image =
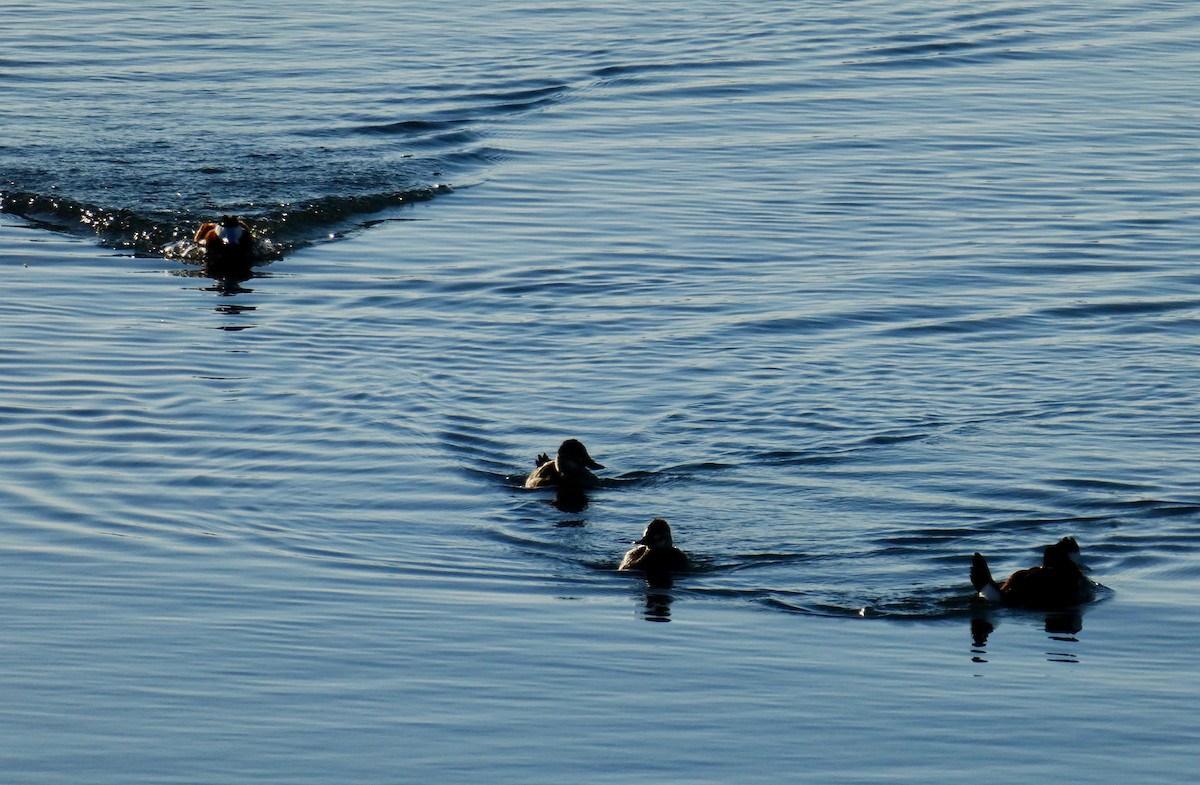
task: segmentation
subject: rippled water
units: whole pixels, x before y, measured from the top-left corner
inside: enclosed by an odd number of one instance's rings
[[[0,765],[10,782],[780,782],[956,782],[991,775],[1085,782],[1189,782],[1193,774],[1195,590],[1200,588],[1196,339],[1200,322],[1196,37],[1200,14],[1188,4],[879,3],[485,4],[467,14],[412,4],[353,2],[311,8],[259,3],[0,3],[0,264],[6,296],[0,301],[0,629]],[[986,552],[998,574],[1035,563],[1043,545],[1071,534],[1103,590],[1083,614],[1045,615],[982,608],[966,580],[971,552]],[[238,212],[274,249],[249,278],[211,280],[186,242],[199,221]],[[533,457],[577,436],[608,469],[583,506],[520,488]],[[648,519],[663,515],[698,568],[663,591],[614,569]]]

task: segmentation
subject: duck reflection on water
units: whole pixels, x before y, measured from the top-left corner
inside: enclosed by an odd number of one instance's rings
[[[646,621],[657,622],[671,622],[671,607],[673,600],[672,594],[664,589],[647,585],[645,593],[642,615]]]
[[[1043,626],[1048,638],[1058,650],[1046,652],[1047,660],[1056,662],[1079,663],[1078,655],[1073,652],[1062,651],[1063,644],[1079,644],[1078,634],[1083,630],[1082,614],[1078,609],[1046,613],[1043,618]],[[997,626],[997,620],[988,612],[972,615],[970,625],[972,640],[972,658],[974,662],[984,663],[988,662],[987,645]]]

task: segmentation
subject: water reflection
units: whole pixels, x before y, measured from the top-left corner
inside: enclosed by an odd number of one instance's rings
[[[674,585],[674,578],[669,572],[654,571],[646,573],[639,572],[635,573],[622,572],[621,575],[633,574],[640,578],[643,592],[637,595],[642,602],[642,615],[645,620],[655,622],[669,622],[671,618],[671,607],[674,598],[672,592]]]
[[[580,513],[588,507],[589,501],[586,492],[580,489],[559,488],[550,503],[557,509],[563,512],[574,514]]]
[[[251,328],[254,324],[240,321],[257,310],[257,306],[243,304],[221,300],[213,308],[215,313],[239,320],[238,322],[219,325],[219,329],[227,331],[239,331]],[[215,279],[211,285],[200,288],[200,291],[212,292],[223,298],[230,298],[240,295],[246,295],[252,293],[253,289],[241,285],[246,279]]]
[[[1082,631],[1082,614],[1078,611],[1066,611],[1047,615],[1045,619],[1045,631],[1053,637],[1060,635],[1066,635],[1071,640],[1076,640],[1074,636]]]
[[[1078,644],[1079,640],[1077,636],[1082,629],[1082,614],[1077,611],[1070,611],[1047,615],[1045,622],[1045,630],[1053,642],[1060,643]],[[1076,664],[1080,661],[1076,653],[1064,651],[1047,651],[1047,657],[1049,661],[1071,663]]]
[[[201,290],[216,292],[226,296],[249,293],[253,290],[242,285],[255,276],[249,275],[245,276],[229,277],[212,276],[205,270],[204,276],[212,279],[212,285],[204,287]]]
[[[220,314],[238,317],[256,310],[256,306],[250,306],[234,304],[227,305],[219,305],[214,308],[214,311]],[[238,331],[248,329],[255,325],[249,324],[225,324],[220,326],[219,329],[230,331]]]
[[[985,658],[988,638],[995,628],[993,624],[987,618],[972,618],[971,622],[972,644],[972,661],[983,663],[988,662]]]
[[[203,290],[220,292],[230,294],[253,291],[242,287],[243,283],[254,278],[268,277],[266,273],[250,268],[241,268],[234,270],[222,268],[213,268],[204,264],[180,268],[169,271],[173,275],[186,278],[210,279],[214,285],[208,287],[204,287]]]
[[[169,271],[170,274],[184,278],[207,279],[208,285],[196,287],[196,291],[213,293],[222,298],[231,298],[241,295],[249,295],[256,290],[243,284],[253,279],[269,277],[269,274],[243,266],[235,270],[225,267],[215,268],[202,264]],[[213,309],[218,314],[242,319],[257,310],[257,306],[237,303],[221,299]],[[219,330],[238,331],[248,329],[255,325],[247,323],[220,324]]]
[[[1083,630],[1082,614],[1078,609],[1045,614],[1043,628],[1056,650],[1046,651],[1047,661],[1077,664],[1080,660],[1075,651],[1064,651],[1060,644],[1079,644],[1078,634]],[[972,642],[971,653],[973,662],[987,663],[987,645],[996,625],[990,613],[980,613],[972,616],[970,623]]]
[[[673,599],[668,586],[654,586],[647,581],[644,599],[643,616],[645,620],[653,622],[669,622],[671,618],[671,606]]]

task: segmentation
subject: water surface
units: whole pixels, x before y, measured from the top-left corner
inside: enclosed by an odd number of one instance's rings
[[[1189,782],[1193,762],[1198,516],[1196,199],[1197,13],[1187,4],[874,3],[548,6],[495,1],[463,15],[402,4],[351,2],[329,11],[254,3],[0,5],[0,85],[8,132],[0,142],[0,457],[2,764],[12,782],[668,782],[960,782],[981,772],[1078,782]],[[986,552],[998,574],[1035,563],[1044,544],[1077,536],[1102,597],[1078,615],[989,610],[970,596],[970,553]],[[242,214],[275,249],[248,278],[212,280],[180,240],[220,213]],[[534,458],[572,435],[609,468],[583,506],[519,487]],[[622,552],[654,516],[667,517],[698,568],[664,591],[614,571]]]

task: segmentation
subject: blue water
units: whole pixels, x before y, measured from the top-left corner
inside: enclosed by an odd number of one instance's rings
[[[949,2],[534,4],[496,0],[465,11],[403,2],[328,5],[204,3],[0,3],[0,524],[0,780],[13,783],[954,782],[992,778],[1090,783],[1189,782],[1195,777],[1200,521],[1198,166],[1200,12],[1187,3]],[[966,571],[973,551],[987,553],[998,575],[1036,563],[1041,547],[1067,534],[1078,538],[1101,597],[1077,615],[988,609],[973,597]],[[249,278],[210,279],[186,241],[199,223],[226,212],[242,215],[272,249]],[[520,487],[535,458],[572,435],[606,465],[605,483],[581,508]],[[665,516],[698,569],[664,590],[614,570],[621,554],[654,516]]]

